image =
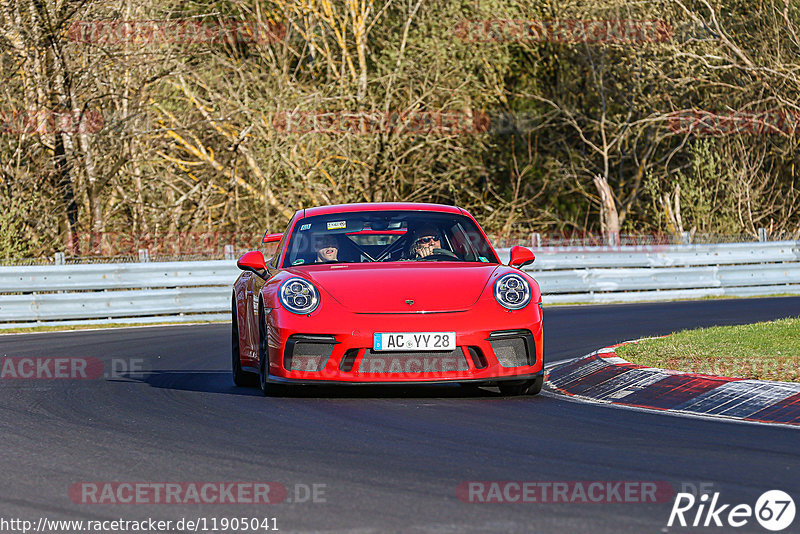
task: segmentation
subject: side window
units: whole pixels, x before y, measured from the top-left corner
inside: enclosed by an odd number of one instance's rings
[[[452,242],[453,252],[463,258],[468,252],[467,239],[459,223],[449,229],[452,236]]]
[[[453,235],[451,230],[446,228],[442,228],[439,233],[441,238],[441,248],[445,250],[452,251],[453,247],[453,241],[451,237]]]
[[[450,228],[453,236],[453,242],[454,252],[466,261],[475,262],[475,261],[488,262],[491,256],[485,249],[485,242],[481,236],[477,233],[477,229],[471,228],[465,228],[460,222]]]
[[[268,243],[262,245],[262,252],[267,259],[268,257],[267,263],[270,268],[277,268],[278,259],[280,252],[283,248],[285,243],[294,219],[294,217],[289,223],[284,231],[283,236],[278,243]]]

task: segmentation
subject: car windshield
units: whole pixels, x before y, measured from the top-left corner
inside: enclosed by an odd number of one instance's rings
[[[415,211],[387,211],[339,213],[304,218],[297,221],[290,237],[283,267],[327,263],[367,263],[371,262],[434,261],[500,263],[494,251],[477,226],[469,217],[450,213]]]

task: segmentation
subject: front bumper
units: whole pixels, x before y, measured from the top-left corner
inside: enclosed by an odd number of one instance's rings
[[[364,380],[358,381],[316,380],[289,378],[270,376],[268,382],[277,384],[296,385],[317,385],[321,386],[328,385],[334,386],[347,385],[361,386],[372,385],[392,385],[396,386],[401,385],[406,386],[425,385],[443,385],[456,383],[461,384],[468,384],[472,383],[487,387],[491,387],[510,382],[516,383],[521,381],[532,380],[544,374],[540,372],[535,374],[525,375],[517,375],[506,377],[498,377],[491,379],[478,379],[474,378],[464,379],[460,379],[402,380],[382,381],[377,379],[368,381]]]
[[[453,382],[475,382],[488,385],[502,381],[531,379],[543,374],[542,319],[540,308],[535,303],[522,310],[509,311],[492,301],[478,303],[471,310],[437,313],[379,314],[355,314],[329,301],[326,310],[306,316],[296,315],[281,309],[269,309],[267,319],[269,354],[269,381],[277,383],[324,384],[429,384]],[[456,332],[456,350],[448,353],[371,351],[374,332]]]

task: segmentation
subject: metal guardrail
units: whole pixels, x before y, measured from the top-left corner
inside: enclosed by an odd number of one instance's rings
[[[574,303],[628,302],[721,296],[749,296],[779,294],[800,294],[800,241],[698,245],[563,248],[559,247],[534,249],[537,261],[526,269],[541,285],[545,304]],[[232,260],[0,267],[0,328],[71,323],[177,322],[203,320],[223,320],[229,317],[231,286],[239,271]],[[500,259],[507,263],[509,249],[499,249]]]
[[[61,265],[13,267],[0,267],[0,294],[12,292],[24,292],[139,289],[214,286],[230,286],[240,271],[236,268],[235,261],[227,260],[208,261],[158,262],[107,264]],[[4,320],[0,307],[0,321]]]
[[[174,322],[220,320],[229,319],[231,285],[240,272],[232,260],[166,262],[0,267],[0,329],[6,328],[70,323],[77,324]]]
[[[536,279],[542,289],[544,304],[630,302],[697,298],[719,296],[751,296],[785,294],[800,294],[800,241],[701,245],[639,246],[607,248],[601,247],[569,248],[552,247],[534,250],[537,260],[525,269]],[[509,251],[500,251],[502,261],[507,261]]]

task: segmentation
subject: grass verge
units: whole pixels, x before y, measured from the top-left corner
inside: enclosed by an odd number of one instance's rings
[[[545,294],[545,300],[543,304],[545,308],[563,306],[589,306],[608,305],[631,304],[648,304],[653,303],[676,302],[704,301],[711,300],[730,300],[776,298],[792,297],[796,298],[800,296],[798,293],[774,293],[776,294],[743,296],[727,295],[716,295],[697,297],[666,299],[638,300],[634,301],[628,300],[615,300],[599,302],[584,302],[580,301],[555,303],[548,303]]]
[[[800,382],[800,317],[738,326],[716,327],[681,331],[664,338],[651,339],[617,348],[616,352],[621,357],[633,363],[653,367],[727,377],[793,382]]]

